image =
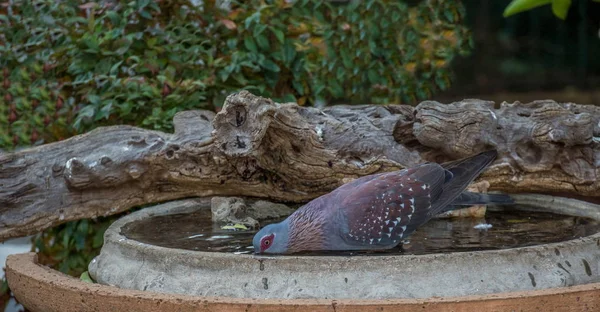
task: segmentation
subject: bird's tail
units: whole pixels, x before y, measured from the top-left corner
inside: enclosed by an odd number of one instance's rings
[[[510,196],[506,194],[496,194],[482,193],[466,192],[462,192],[457,198],[452,201],[451,206],[462,206],[479,205],[492,204],[505,205],[514,204],[514,200]]]
[[[488,165],[494,161],[497,156],[497,150],[489,150],[467,158],[442,164],[442,166],[446,171],[446,180],[442,187],[443,190],[441,195],[436,202],[436,207],[432,207],[429,214],[435,215],[451,204],[455,199],[459,198],[465,189]]]

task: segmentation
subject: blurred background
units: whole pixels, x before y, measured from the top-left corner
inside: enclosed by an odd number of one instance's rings
[[[219,110],[228,94],[243,89],[280,101],[290,101],[306,106],[370,103],[380,104],[395,103],[415,105],[424,100],[435,100],[445,103],[470,98],[510,102],[548,99],[583,104],[600,104],[600,2],[588,0],[573,1],[564,20],[556,17],[549,4],[506,17],[502,15],[511,1],[379,0],[351,1],[268,1],[106,0],[102,1],[50,0],[32,1],[0,0],[0,150],[5,152],[64,139],[100,126],[126,124],[165,131],[172,131],[171,119],[177,111],[192,109]],[[119,216],[70,222],[31,237],[0,244],[0,260],[12,253],[35,249],[44,262],[65,273],[78,276],[87,270],[87,264],[100,250],[104,229]],[[0,306],[12,311],[18,309],[4,281],[0,290]]]
[[[524,103],[544,99],[585,104],[600,104],[600,3],[592,1],[573,1],[564,22],[553,15],[550,4],[505,18],[501,14],[511,1],[497,1],[463,1],[466,11],[465,22],[473,33],[474,48],[469,56],[455,59],[452,66],[455,77],[452,87],[432,97],[441,102],[460,100],[468,97],[511,102],[518,100]]]

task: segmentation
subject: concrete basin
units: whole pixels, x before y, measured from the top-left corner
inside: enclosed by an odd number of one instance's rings
[[[167,203],[135,212],[115,222],[106,232],[104,245],[100,254],[89,266],[90,275],[100,283],[126,289],[195,296],[258,299],[363,299],[373,300],[445,298],[540,290],[600,282],[600,234],[557,243],[501,250],[420,255],[382,256],[262,256],[182,250],[150,245],[126,238],[120,229],[128,223],[158,215],[193,212],[202,209],[210,209],[209,199],[193,199]],[[537,195],[516,195],[516,200],[531,209],[600,219],[600,207],[577,200]]]

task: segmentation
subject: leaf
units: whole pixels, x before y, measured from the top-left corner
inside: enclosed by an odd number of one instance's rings
[[[541,6],[549,4],[553,1],[551,0],[513,0],[506,8],[503,14],[504,17],[509,17],[509,16]]]
[[[568,13],[569,8],[571,5],[571,0],[552,0],[552,10],[555,16],[563,20],[565,20]]]
[[[270,29],[281,44],[283,44],[285,39],[284,33],[280,30],[273,27],[270,27]]]
[[[115,48],[118,48],[113,52],[118,55],[123,55],[128,51],[132,44],[132,40],[125,38],[124,38],[115,42]]]
[[[282,98],[280,102],[284,103],[288,102],[295,103],[297,102],[297,100],[293,94],[288,93]]]
[[[124,61],[119,61],[110,68],[109,73],[111,75],[117,75],[118,73],[119,67],[123,62]]]
[[[150,0],[137,0],[136,2],[136,6],[138,10],[144,9],[150,2]]]
[[[101,108],[99,114],[96,119],[99,120],[103,118],[108,120],[110,116],[112,108],[112,102],[108,102]]]
[[[82,108],[78,113],[74,123],[73,126],[76,129],[81,129],[81,122],[86,118],[90,118],[94,116],[95,112],[95,107],[91,105],[87,105]]]
[[[81,280],[88,283],[94,283],[94,282],[91,278],[88,271],[84,271],[80,276],[80,280]]]
[[[277,64],[270,60],[265,58],[263,61],[259,60],[259,65],[264,68],[270,71],[274,72],[278,72],[280,71],[280,67]]]
[[[253,31],[253,35],[256,37],[260,35],[267,29],[267,25],[263,24],[261,24],[254,27]]]
[[[237,27],[236,23],[228,19],[222,19],[221,22],[226,28],[230,30],[234,30],[238,28]]]
[[[304,86],[301,81],[295,79],[291,81],[294,88],[298,93],[300,96],[304,95]]]
[[[228,230],[248,230],[248,227],[243,224],[239,223],[237,223],[233,225],[229,225],[221,226],[221,229]]]
[[[253,39],[250,35],[246,35],[244,39],[244,45],[250,52],[257,53],[258,51],[257,47]]]
[[[89,2],[78,6],[80,9],[84,10],[94,8],[99,5],[97,4],[99,3],[93,2]]]
[[[255,23],[259,23],[260,21],[261,14],[260,11],[257,11],[251,15],[247,18],[245,20],[244,25],[246,29],[249,29],[252,24]]]
[[[283,47],[282,56],[283,63],[288,67],[290,67],[291,63],[292,63],[296,56],[296,50],[294,46],[291,41],[288,40]]]
[[[371,84],[375,84],[378,83],[380,77],[378,73],[374,70],[373,69],[369,69],[367,72],[367,76]]]
[[[256,36],[256,40],[258,44],[258,45],[262,50],[266,51],[270,50],[270,45],[267,37],[263,34]]]
[[[346,49],[342,49],[339,51],[342,61],[342,62],[347,69],[348,69],[352,68],[354,64]]]
[[[147,11],[146,10],[142,10],[138,12],[140,16],[141,16],[146,19],[150,20],[152,19],[152,15]]]
[[[82,39],[83,43],[88,47],[88,52],[96,53],[98,52],[100,48],[98,44],[94,38],[87,37]]]

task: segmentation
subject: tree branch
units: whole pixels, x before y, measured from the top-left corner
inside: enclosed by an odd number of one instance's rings
[[[416,107],[404,105],[335,106],[324,110],[274,102],[243,91],[228,97],[222,111],[215,115],[207,111],[188,111],[177,114],[174,119],[175,133],[170,134],[125,126],[104,127],[66,140],[0,156],[0,240],[31,234],[67,221],[115,214],[139,205],[195,196],[250,196],[288,202],[304,202],[321,195],[356,177],[384,171],[394,170],[426,161],[440,162],[463,157],[491,148],[499,149],[500,158],[480,177],[490,182],[491,189],[512,192],[558,192],[584,196],[600,196],[599,168],[600,164],[600,107],[542,101],[527,104],[505,103],[494,109],[494,103],[478,100],[467,100],[446,105],[427,100]]]

